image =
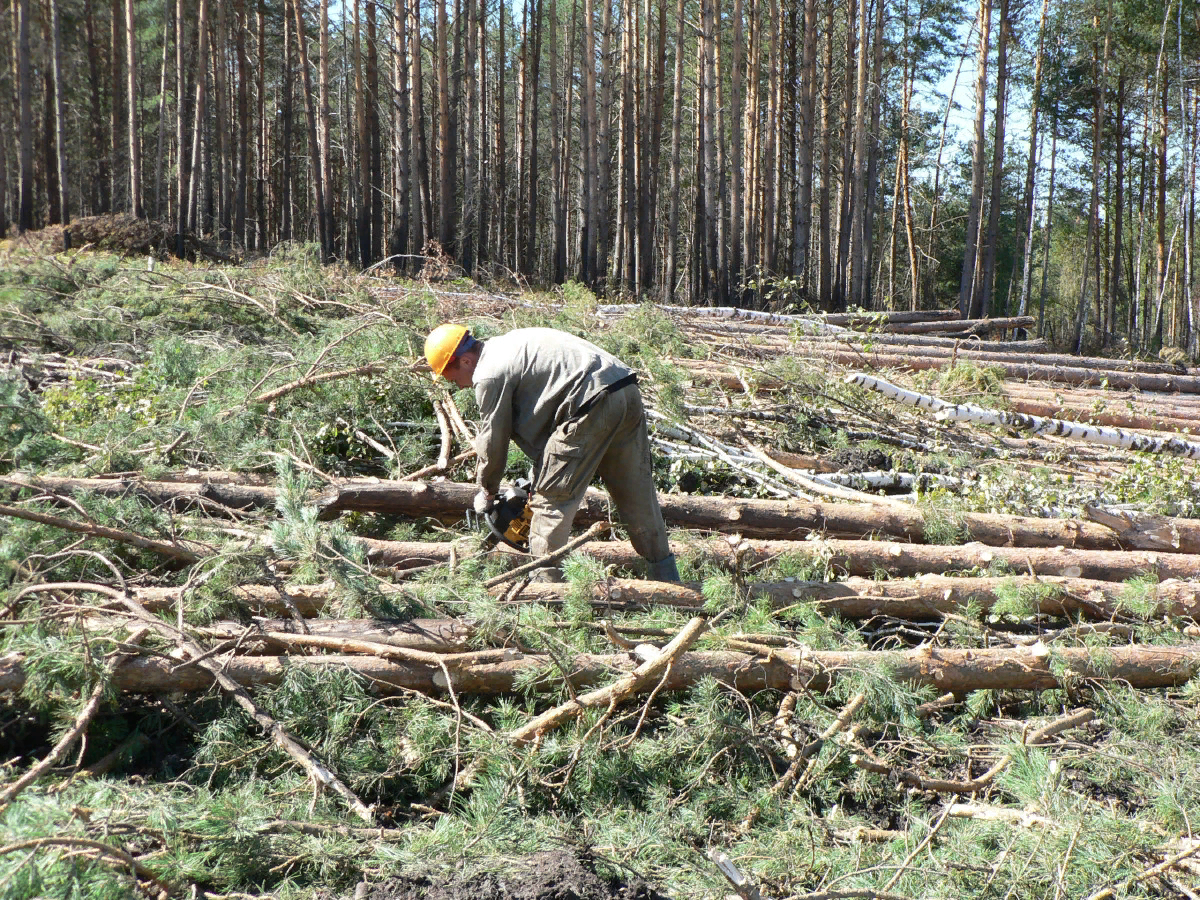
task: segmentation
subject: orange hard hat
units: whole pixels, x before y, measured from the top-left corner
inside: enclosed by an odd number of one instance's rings
[[[424,354],[431,368],[435,374],[440,376],[453,359],[464,337],[468,335],[468,330],[465,326],[457,324],[442,324],[433,330],[427,337],[424,344]]]

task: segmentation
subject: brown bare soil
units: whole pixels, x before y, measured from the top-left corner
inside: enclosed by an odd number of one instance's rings
[[[533,854],[515,864],[507,863],[502,871],[437,879],[418,877],[407,877],[358,888],[355,900],[498,900],[667,900],[667,896],[660,893],[636,876],[624,881],[609,879],[597,874],[591,861],[566,850],[553,850]]]

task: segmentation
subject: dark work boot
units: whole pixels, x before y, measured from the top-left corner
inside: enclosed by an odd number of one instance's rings
[[[670,554],[663,559],[649,564],[649,578],[656,581],[678,583],[681,581],[674,554]]]

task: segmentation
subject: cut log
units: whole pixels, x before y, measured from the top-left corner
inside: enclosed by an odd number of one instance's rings
[[[800,334],[790,335],[785,339],[793,344],[825,346],[844,344],[847,348],[855,348],[865,345],[879,345],[891,348],[897,353],[910,352],[919,353],[924,348],[966,349],[988,352],[1004,352],[1016,355],[1036,354],[1040,362],[1043,358],[1042,354],[1049,353],[1049,344],[1043,339],[1032,339],[1025,341],[1009,341],[989,340],[976,337],[965,338],[947,337],[935,335],[914,335],[883,333],[866,334],[849,332],[835,335],[814,335]],[[754,333],[747,327],[747,333]]]
[[[111,497],[137,496],[154,505],[177,510],[201,506],[248,510],[274,507],[276,494],[275,487],[233,483],[224,480],[195,482],[173,481],[148,481],[140,479],[112,478],[68,478],[44,475],[30,476],[18,472],[0,479],[2,485],[43,491],[54,494],[93,493]]]
[[[757,500],[675,494],[658,495],[666,522],[681,527],[768,537],[802,538],[814,532],[840,537],[880,536],[920,542],[925,540],[926,517],[922,511],[906,507],[869,504],[823,503],[798,500]],[[470,484],[440,483],[353,482],[332,486],[322,494],[321,505],[325,514],[353,511],[433,517],[443,520],[458,518],[469,506],[477,488]],[[967,539],[997,546],[1043,547],[1070,546],[1081,548],[1114,550],[1126,548],[1111,531],[1095,524],[1066,519],[1044,519],[983,513],[966,513],[959,522]],[[576,521],[582,523],[609,519],[608,495],[589,489]],[[1180,536],[1179,552],[1200,552],[1200,520],[1175,520]]]
[[[884,616],[913,620],[962,613],[969,603],[986,613],[999,601],[1020,591],[1032,613],[1053,616],[1079,616],[1106,621],[1120,617],[1140,621],[1169,617],[1200,619],[1200,584],[1172,579],[1133,590],[1118,582],[1050,576],[960,577],[925,575],[915,578],[880,581],[852,576],[837,582],[789,581],[749,583],[750,596],[767,601],[774,610],[811,602],[824,613],[849,618]],[[378,619],[310,618],[306,634],[440,653],[465,652],[475,629],[461,619],[417,619],[401,623]],[[706,602],[699,582],[676,584],[642,580],[608,578],[592,586],[588,599],[596,609],[639,609],[664,606],[690,611],[702,609]],[[263,640],[268,633],[301,633],[294,620],[256,618],[250,626],[239,622],[218,622],[192,631],[207,640]],[[336,599],[336,587],[328,584],[289,586],[288,597],[304,597],[302,611],[310,617],[322,616]],[[560,605],[577,589],[568,584],[529,583],[509,603]],[[132,594],[148,611],[159,612],[176,608],[182,588],[133,589]],[[287,611],[284,601],[272,588],[262,587],[249,591],[239,589],[238,596],[256,611]],[[88,629],[116,628],[123,620],[96,615],[86,617]],[[422,597],[421,587],[398,589]],[[504,594],[508,586],[498,586],[491,593]]]
[[[1147,374],[1075,367],[1043,365],[1039,362],[987,362],[983,364],[1000,370],[1006,378],[1034,380],[1077,385],[1105,386],[1116,389],[1173,392],[1200,394],[1200,375],[1164,374]],[[952,361],[948,358],[923,358],[892,353],[888,354],[861,351],[813,349],[806,353],[835,364],[855,367],[870,366],[876,369],[898,369],[915,371],[946,368]]]
[[[733,566],[738,548],[744,548],[743,565],[754,566],[784,555],[805,554],[825,562],[839,575],[907,577],[921,574],[987,570],[1003,565],[1013,572],[1119,582],[1147,576],[1165,579],[1200,580],[1200,555],[1141,551],[1101,551],[1059,547],[1049,548],[994,547],[976,542],[963,545],[925,545],[863,540],[781,541],[747,539],[733,543],[720,539],[690,542],[673,541],[670,547],[677,556],[689,555],[724,566]],[[400,569],[448,561],[453,544],[364,540],[369,558],[374,564]],[[582,551],[608,565],[642,570],[645,564],[628,542],[600,541],[586,545]]]
[[[977,690],[1047,690],[1086,680],[1123,684],[1139,689],[1179,686],[1194,677],[1200,665],[1200,645],[1170,647],[1126,646],[1099,649],[1063,648],[1050,652],[1045,647],[960,650],[926,647],[905,651],[825,651],[774,649],[768,657],[732,651],[700,651],[681,654],[659,680],[642,685],[642,689],[680,690],[709,677],[745,692],[761,690],[827,690],[838,672],[869,671],[896,681],[933,687],[940,692],[966,693]],[[248,688],[278,685],[290,668],[327,669],[354,672],[382,694],[411,690],[437,696],[446,692],[446,671],[452,674],[454,694],[494,695],[529,689],[556,691],[563,685],[559,662],[545,655],[510,652],[497,660],[451,667],[390,661],[367,656],[325,655],[277,657],[220,656],[218,669],[227,680]],[[112,678],[115,689],[126,692],[153,693],[208,690],[215,676],[200,666],[180,666],[173,658],[147,657],[128,661]],[[603,685],[632,672],[642,663],[634,654],[578,655],[569,661],[570,681],[575,690]],[[0,691],[19,691],[25,683],[24,656],[18,652],[0,657]]]
[[[1017,317],[1002,317],[983,319],[951,319],[940,321],[887,324],[879,329],[887,333],[915,334],[944,333],[952,333],[970,335],[1033,327],[1037,321],[1028,315]]]

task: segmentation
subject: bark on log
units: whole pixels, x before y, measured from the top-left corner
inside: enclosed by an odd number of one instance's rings
[[[70,478],[42,475],[32,476],[15,473],[5,477],[0,483],[58,494],[71,495],[81,493],[92,493],[110,497],[138,496],[157,506],[178,510],[203,506],[247,510],[273,507],[276,495],[275,487],[231,483],[224,481],[186,482],[178,481],[148,481],[140,479],[94,478]]]
[[[1167,363],[1094,357],[1083,357],[1064,354],[1041,353],[1031,360],[1028,352],[1020,352],[1029,342],[1005,342],[1001,348],[998,341],[983,347],[960,339],[940,339],[941,343],[933,345],[906,345],[903,341],[912,341],[910,336],[886,335],[802,336],[788,339],[793,353],[796,344],[805,345],[805,349],[861,354],[869,359],[876,355],[876,350],[860,349],[859,344],[886,346],[885,355],[916,355],[927,358],[966,360],[989,364],[1035,365],[1094,370],[1101,378],[1112,372],[1193,377],[1200,375],[1200,371]],[[774,340],[767,342],[772,346],[779,346],[781,341]],[[1005,352],[1008,347],[1016,348],[1016,352]]]
[[[949,332],[969,335],[988,333],[994,331],[1033,327],[1036,323],[1035,318],[1028,316],[1002,318],[1001,317],[984,319],[961,319],[941,321],[889,324],[882,326],[881,330],[887,333],[916,334],[942,333]]]
[[[745,539],[744,565],[753,566],[786,554],[827,555],[829,567],[838,574],[871,577],[880,571],[894,578],[953,571],[986,570],[1000,563],[1015,572],[1119,582],[1144,576],[1186,580],[1200,579],[1200,555],[1143,551],[1103,551],[1060,547],[1044,548],[994,547],[976,542],[963,545],[925,545],[880,541],[848,540],[825,540],[814,542]],[[365,541],[372,563],[400,569],[412,566],[449,561],[452,543]],[[733,566],[737,548],[724,539],[701,542],[672,541],[671,549],[678,557],[688,553],[723,566]],[[638,569],[645,565],[628,542],[598,541],[586,545],[582,551],[606,564]],[[419,554],[419,561],[409,564],[409,554]]]
[[[965,338],[946,337],[934,335],[914,335],[879,333],[866,334],[850,332],[844,334],[830,335],[814,335],[800,334],[790,335],[785,339],[792,344],[811,344],[819,346],[845,345],[849,349],[866,344],[892,347],[898,353],[908,352],[919,353],[925,348],[966,349],[989,352],[1006,352],[1017,356],[1036,355],[1039,362],[1049,350],[1049,344],[1043,339],[1033,339],[1026,341],[1007,341],[989,340],[976,337]],[[746,333],[760,333],[748,328]]]
[[[879,536],[923,542],[926,522],[923,512],[905,507],[868,504],[823,503],[798,500],[756,500],[660,493],[659,498],[665,520],[676,526],[755,536],[801,538],[814,531],[841,537]],[[326,515],[350,510],[446,519],[459,516],[469,507],[476,489],[473,485],[449,483],[354,482],[332,486],[322,496],[321,505]],[[966,513],[960,523],[968,539],[996,546],[1044,547],[1069,546],[1081,548],[1115,550],[1125,547],[1109,529],[1090,523],[1064,519],[1044,519],[983,513]],[[589,489],[576,521],[582,523],[609,519],[608,495]],[[1200,520],[1175,520],[1180,534],[1180,552],[1200,552]]]
[[[1200,376],[1175,374],[1147,374],[1075,367],[1043,365],[1039,362],[989,362],[983,364],[1000,370],[1006,378],[1035,380],[1076,385],[1106,386],[1115,389],[1173,392],[1200,394]],[[805,351],[810,355],[835,364],[856,367],[868,365],[876,369],[899,369],[916,371],[947,368],[951,363],[950,358],[920,358],[892,353],[888,354],[860,351],[818,349]]]
[[[1048,690],[1084,679],[1110,683],[1120,682],[1139,689],[1178,686],[1193,678],[1200,667],[1200,645],[1171,647],[1123,646],[1096,650],[1085,648],[1017,648],[960,650],[924,647],[906,651],[823,651],[776,649],[767,657],[732,651],[700,651],[681,654],[659,681],[643,686],[673,691],[696,684],[701,678],[714,678],[745,692],[761,690],[827,690],[839,671],[872,671],[892,680],[935,687],[939,692],[965,693],[976,690]],[[281,657],[219,656],[221,674],[247,688],[278,685],[290,667],[352,671],[367,680],[381,695],[407,689],[438,696],[446,692],[446,673],[440,666],[393,662],[365,656],[317,655]],[[549,656],[512,652],[502,659],[450,669],[455,694],[496,695],[527,688],[553,692],[563,686],[559,667]],[[180,666],[174,660],[155,657],[128,661],[113,677],[114,688],[127,692],[152,693],[207,690],[215,677],[200,666]],[[577,690],[608,683],[635,670],[641,662],[631,654],[583,655],[570,660],[571,685]],[[21,653],[0,656],[0,691],[19,691],[26,681]]]

